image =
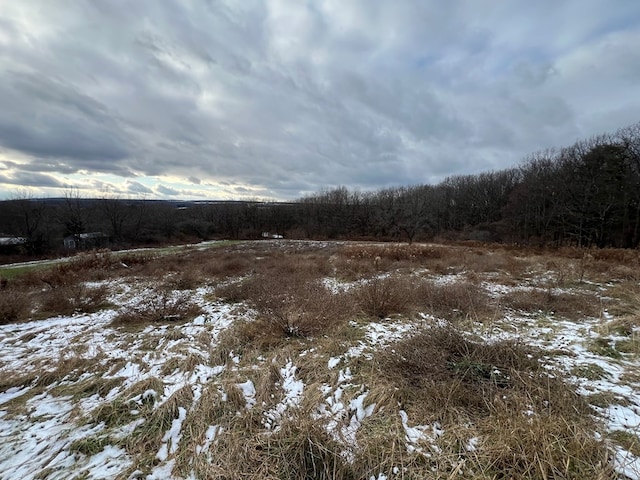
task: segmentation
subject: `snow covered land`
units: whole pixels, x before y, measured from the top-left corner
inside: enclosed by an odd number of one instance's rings
[[[640,479],[640,274],[627,256],[602,258],[573,252],[530,252],[473,246],[407,245],[274,241],[175,251],[174,255],[113,256],[103,252],[10,279],[0,295],[0,479],[83,479],[324,478],[603,478]],[[75,298],[69,311],[64,295]],[[9,305],[24,305],[17,313]]]

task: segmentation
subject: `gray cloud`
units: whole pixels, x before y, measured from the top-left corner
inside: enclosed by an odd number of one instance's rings
[[[151,189],[145,186],[138,182],[127,180],[125,184],[128,193],[133,194],[152,194],[153,192]]]
[[[67,186],[55,178],[47,174],[33,173],[18,172],[12,175],[0,175],[0,184],[4,184],[13,185],[21,187],[43,187],[64,188]]]
[[[57,176],[73,174],[184,178],[193,186],[230,185],[233,196],[259,191],[281,198],[295,198],[303,193],[337,185],[368,189],[441,180],[447,176],[512,166],[532,150],[571,144],[574,140],[636,122],[640,99],[635,94],[640,78],[640,4],[634,0],[619,0],[615,9],[596,0],[489,2],[386,1],[374,0],[291,2],[271,0],[76,2],[64,7],[44,0],[7,3],[0,21],[0,147],[4,152],[4,180],[23,179],[39,173],[54,186]],[[164,179],[153,191],[162,196],[178,196],[190,191],[175,187]],[[122,192],[150,194],[152,190],[135,180],[123,184]]]
[[[163,195],[170,196],[175,196],[180,194],[180,191],[176,189],[162,185],[156,185],[155,190]]]

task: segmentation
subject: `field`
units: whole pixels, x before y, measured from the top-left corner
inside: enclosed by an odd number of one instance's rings
[[[33,267],[4,275],[0,288],[0,479],[374,479],[640,479],[640,255],[636,250],[535,250],[495,246],[292,241],[280,240],[213,245],[164,251],[92,252],[63,262]]]

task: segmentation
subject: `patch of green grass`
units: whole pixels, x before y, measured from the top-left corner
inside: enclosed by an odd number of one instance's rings
[[[66,396],[71,395],[75,399],[89,397],[96,394],[103,397],[107,395],[112,389],[122,385],[123,379],[121,377],[105,379],[99,373],[81,381],[63,385],[59,385],[51,389],[50,392],[56,396]]]
[[[625,406],[629,404],[628,400],[624,399],[624,397],[617,396],[610,392],[601,391],[585,396],[588,403],[594,406],[602,408],[606,408],[614,404]]]
[[[638,457],[640,457],[640,439],[637,435],[630,432],[626,430],[616,430],[609,433],[609,438],[626,450]]]
[[[69,451],[73,453],[79,453],[87,456],[91,456],[101,452],[105,447],[114,443],[108,436],[91,436],[73,441],[69,447]]]
[[[571,370],[572,375],[579,377],[584,378],[591,381],[600,380],[607,377],[607,372],[599,365],[590,363],[588,364],[578,365]]]
[[[590,342],[588,349],[589,351],[598,355],[603,356],[609,357],[615,359],[620,359],[622,356],[620,352],[616,349],[616,345],[612,343],[610,339],[606,337],[598,337]]]
[[[622,340],[616,342],[616,347],[617,351],[622,353],[631,355],[636,356],[640,355],[640,336],[634,333],[630,338]]]
[[[52,263],[48,262],[42,262],[44,263],[31,264],[22,266],[22,265],[0,267],[0,278],[4,278],[8,280],[14,279],[28,273],[36,271],[41,270],[47,269],[52,267]]]

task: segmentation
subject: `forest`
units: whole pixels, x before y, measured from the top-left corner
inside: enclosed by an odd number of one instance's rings
[[[328,189],[291,202],[229,201],[172,201],[129,199],[110,194],[99,198],[83,198],[79,189],[70,187],[60,199],[41,199],[18,193],[10,199],[0,202],[0,253],[7,257],[58,253],[67,249],[106,247],[114,248],[216,239],[249,239],[276,235],[296,239],[347,239],[395,241],[465,240],[526,245],[637,248],[640,243],[640,122],[612,133],[595,136],[567,147],[534,152],[512,168],[471,175],[452,176],[435,185],[404,186],[369,192],[354,191],[344,187]]]

